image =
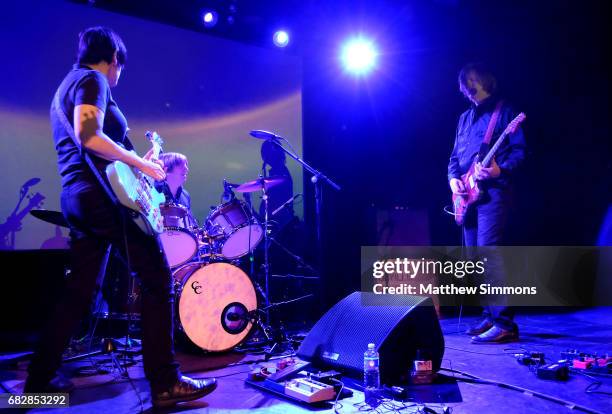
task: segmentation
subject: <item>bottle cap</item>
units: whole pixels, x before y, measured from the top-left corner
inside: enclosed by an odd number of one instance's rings
[[[375,349],[375,344],[373,343],[369,343],[368,345],[368,349]]]

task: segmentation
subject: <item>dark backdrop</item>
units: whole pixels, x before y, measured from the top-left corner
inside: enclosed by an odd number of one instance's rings
[[[460,245],[459,229],[442,210],[449,201],[446,168],[459,114],[467,108],[467,103],[457,90],[457,72],[466,61],[485,60],[496,70],[502,90],[515,107],[528,115],[524,126],[530,154],[517,180],[518,195],[508,234],[508,244],[537,245],[594,245],[611,198],[610,84],[606,53],[609,48],[602,2],[550,1],[533,2],[521,1],[418,1],[348,3],[312,7],[305,16],[310,25],[305,31],[303,95],[305,157],[344,187],[339,193],[328,187],[324,191],[324,277],[322,285],[328,306],[359,286],[359,246],[378,243],[373,215],[385,209],[398,207],[427,214],[429,233],[411,235],[414,240],[437,245]],[[358,81],[339,72],[337,55],[339,35],[360,30],[373,35],[381,51],[377,71]],[[313,222],[312,185],[305,179],[307,217]],[[408,230],[417,223],[407,223]]]

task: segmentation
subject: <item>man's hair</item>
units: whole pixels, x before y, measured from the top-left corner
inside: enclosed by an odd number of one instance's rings
[[[169,172],[173,170],[176,166],[188,163],[187,162],[187,157],[182,154],[174,152],[165,152],[160,154],[159,158],[164,164],[165,169]]]
[[[79,42],[77,60],[78,64],[96,64],[104,61],[110,64],[113,60],[113,56],[116,51],[117,57],[117,61],[121,66],[125,65],[127,58],[127,50],[121,38],[111,29],[104,27],[99,26],[87,28],[79,34]]]
[[[474,72],[480,80],[485,91],[491,94],[495,93],[497,90],[497,82],[496,78],[493,73],[487,65],[481,62],[467,63],[460,71],[458,76],[458,80],[460,85],[465,86],[467,82],[467,77],[470,72]]]

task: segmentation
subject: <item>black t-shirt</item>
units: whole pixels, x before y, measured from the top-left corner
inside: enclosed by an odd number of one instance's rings
[[[66,76],[58,88],[61,108],[70,123],[74,126],[73,117],[75,105],[86,104],[95,106],[104,112],[103,130],[106,135],[129,150],[134,149],[127,136],[128,127],[126,119],[113,99],[107,79],[103,74],[84,65],[76,64]],[[77,183],[94,183],[98,181],[90,170],[78,147],[63,125],[52,104],[50,115],[54,142],[58,157],[58,167],[64,189]],[[110,162],[90,154],[92,159],[99,170],[103,171]]]

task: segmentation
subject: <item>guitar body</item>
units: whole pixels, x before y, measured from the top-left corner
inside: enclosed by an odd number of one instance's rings
[[[115,161],[107,166],[106,170],[106,174],[112,189],[120,203],[134,212],[133,217],[136,224],[147,234],[158,234],[163,232],[163,218],[159,206],[160,204],[165,202],[165,196],[157,191],[153,184],[140,172],[124,163],[119,161]]]
[[[452,199],[455,216],[454,214],[455,220],[458,225],[463,225],[468,208],[477,201],[481,195],[481,191],[478,185],[478,182],[475,177],[475,163],[473,163],[467,173],[461,177],[465,190],[465,195],[459,195],[453,194]]]

